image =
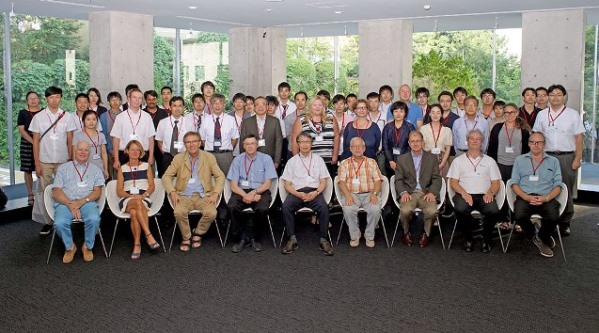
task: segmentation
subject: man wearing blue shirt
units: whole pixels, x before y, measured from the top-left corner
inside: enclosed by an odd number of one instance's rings
[[[228,203],[228,207],[231,218],[232,234],[238,241],[233,247],[232,251],[237,254],[250,244],[256,253],[263,250],[259,241],[260,233],[260,224],[268,219],[268,214],[271,198],[270,187],[273,179],[277,179],[277,175],[272,158],[268,155],[257,151],[258,147],[258,138],[252,133],[243,138],[243,152],[234,159],[226,177],[231,183],[232,195]],[[242,219],[242,211],[248,208],[253,208],[255,215],[252,222]]]
[[[408,84],[404,84],[400,86],[399,93],[399,100],[407,104],[408,106],[408,116],[406,120],[414,125],[417,130],[422,126],[422,112],[419,106],[415,103],[411,101],[412,93],[410,86]],[[392,110],[388,110],[387,115],[387,122],[393,121],[394,117],[393,116]]]
[[[545,136],[540,132],[533,132],[529,138],[530,152],[517,157],[514,163],[511,179],[514,183],[511,188],[517,196],[514,206],[514,216],[516,223],[522,226],[526,234],[539,249],[541,255],[548,257],[554,256],[551,248],[555,247],[555,241],[551,235],[560,219],[559,212],[559,202],[555,199],[561,192],[562,175],[558,158],[545,154]],[[542,216],[541,228],[536,236],[535,229],[529,218],[532,214],[538,214]]]
[[[82,141],[77,144],[73,161],[66,162],[59,167],[54,180],[53,196],[55,200],[55,213],[54,217],[56,232],[62,240],[66,249],[63,259],[63,263],[67,264],[71,262],[77,249],[72,238],[71,226],[73,219],[82,220],[85,226],[85,242],[82,248],[83,256],[85,261],[93,261],[93,255],[92,251],[100,222],[100,213],[96,201],[101,197],[104,184],[104,177],[102,171],[96,166],[88,161],[90,147],[89,143]]]

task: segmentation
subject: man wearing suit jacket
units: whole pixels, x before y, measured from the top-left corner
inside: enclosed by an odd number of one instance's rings
[[[400,217],[404,232],[402,240],[404,244],[411,246],[413,241],[409,229],[415,209],[420,207],[424,214],[424,231],[419,240],[419,247],[426,247],[428,244],[428,237],[437,214],[436,205],[436,201],[441,190],[442,180],[438,165],[437,157],[431,153],[423,150],[423,138],[422,133],[417,130],[410,132],[408,142],[412,152],[405,153],[396,158],[396,177],[395,182],[396,190],[400,197]]]
[[[258,138],[258,151],[270,155],[274,163],[275,169],[278,168],[281,161],[281,155],[283,140],[279,119],[266,114],[267,110],[267,103],[266,99],[262,97],[257,97],[254,102],[256,115],[245,120],[243,123],[240,137],[244,138],[251,134]],[[240,153],[244,153],[244,147],[240,145]]]
[[[200,137],[197,132],[189,131],[184,135],[183,140],[186,150],[176,155],[164,174],[162,181],[166,192],[170,197],[174,205],[174,215],[182,235],[181,251],[189,251],[190,247],[197,248],[201,246],[201,237],[205,234],[216,217],[216,205],[219,194],[224,190],[225,176],[219,167],[214,156],[199,149],[200,145]],[[192,237],[189,224],[188,213],[193,210],[201,210],[202,216]],[[176,184],[173,184],[173,177],[177,177]],[[216,179],[213,184],[212,178]]]

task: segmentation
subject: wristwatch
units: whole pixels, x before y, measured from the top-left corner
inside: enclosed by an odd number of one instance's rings
[[[90,202],[89,198],[87,197],[86,196],[85,200],[87,203]]]
[[[379,192],[373,191],[372,194],[377,195],[379,194]]]

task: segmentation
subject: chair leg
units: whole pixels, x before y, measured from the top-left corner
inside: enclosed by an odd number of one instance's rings
[[[332,248],[334,248],[331,236],[330,230],[327,231],[328,235],[329,241],[331,245]]]
[[[51,242],[47,258],[47,263],[48,265],[51,255],[55,238],[56,234],[56,230],[54,226],[53,227],[53,231],[52,235]],[[561,242],[561,239],[560,240]]]
[[[117,228],[119,223],[119,219],[117,218],[114,228],[113,233],[113,235],[110,247],[108,254],[108,257],[111,257],[113,246],[115,239]]]
[[[558,238],[559,240],[562,253],[562,254],[564,261],[568,261],[566,259],[565,252],[562,239],[561,233],[558,225],[556,229],[557,229]]]
[[[440,220],[438,216],[437,217],[437,227],[438,225],[439,234],[442,244],[444,250],[446,250],[446,248],[442,231]]]
[[[455,232],[457,225],[457,218],[456,220],[450,237],[450,241],[448,245],[447,249],[450,249],[451,247],[451,246]]]
[[[216,218],[214,222],[217,232],[221,245],[222,248],[224,248],[223,238],[222,238],[219,225],[218,224],[218,218]],[[171,242],[172,244],[172,241]]]
[[[344,218],[343,218],[340,225],[337,238],[335,246],[336,245],[337,247],[340,239],[340,237],[343,227],[344,223]]]
[[[399,215],[396,223],[396,226],[394,231],[391,243],[391,247],[393,247],[396,236],[397,231],[400,223],[400,218]]]
[[[277,248],[276,243],[276,242],[272,226],[269,215],[267,215],[267,218],[269,226],[272,239],[273,245],[273,247]]]
[[[177,227],[177,223],[174,223],[174,225],[170,241],[170,246],[169,244],[168,252],[172,252],[171,251],[174,239],[175,234]]]
[[[284,226],[281,236],[279,246],[280,248],[282,245],[283,239],[285,234],[286,228],[286,226]]]
[[[509,247],[510,242],[513,234],[513,232],[515,228],[516,223],[512,221],[511,224],[510,232],[508,238],[504,251],[504,253],[506,253]]]
[[[109,257],[106,248],[105,244],[101,231],[100,227],[98,230],[98,233],[101,243],[106,259],[107,258]]]
[[[379,221],[380,225],[381,224],[383,231],[386,242],[388,248],[390,248],[390,244],[388,238],[385,225],[381,215],[381,217]]]
[[[157,228],[159,233],[159,238],[160,236],[161,243],[163,250],[165,253],[167,252],[166,249],[162,234],[161,229],[159,225],[158,220],[156,216],[154,216]]]
[[[504,254],[506,251],[503,240],[503,236],[501,232],[500,226],[499,222],[497,225],[496,223],[496,228],[499,236],[501,247],[502,245],[502,250]]]
[[[229,220],[227,224],[227,226],[224,239],[223,242],[223,248],[227,246],[226,245],[227,242],[230,229],[231,221]]]

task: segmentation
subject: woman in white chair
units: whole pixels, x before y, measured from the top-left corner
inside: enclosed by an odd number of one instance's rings
[[[128,162],[122,165],[118,171],[117,180],[117,195],[122,198],[119,203],[122,212],[130,213],[131,219],[131,229],[133,234],[134,240],[133,250],[130,258],[134,260],[139,259],[141,253],[141,231],[143,230],[147,243],[151,250],[155,250],[160,247],[149,230],[149,220],[148,211],[151,206],[150,194],[155,190],[153,169],[147,163],[140,160],[145,154],[143,147],[140,142],[136,140],[132,140],[127,145],[124,152],[128,157]]]

